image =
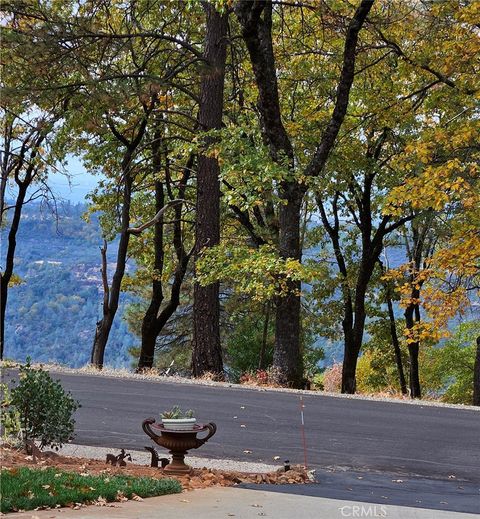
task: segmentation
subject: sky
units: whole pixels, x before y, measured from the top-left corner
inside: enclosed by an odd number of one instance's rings
[[[70,178],[60,173],[51,173],[49,176],[49,184],[55,195],[62,199],[69,200],[73,203],[84,202],[87,194],[94,189],[100,177],[89,174],[85,169],[79,159],[75,157],[69,158],[67,167],[65,168]]]

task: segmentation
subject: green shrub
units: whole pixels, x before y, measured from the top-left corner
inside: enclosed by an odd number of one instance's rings
[[[27,359],[27,365],[19,367],[19,382],[11,391],[11,397],[5,413],[2,413],[2,424],[11,419],[16,413],[20,423],[20,427],[23,440],[26,446],[29,440],[38,441],[41,449],[48,445],[57,449],[63,444],[71,439],[73,435],[75,421],[72,414],[78,409],[79,403],[73,399],[70,393],[65,392],[59,381],[54,381],[48,373],[41,368],[32,368]]]
[[[2,441],[16,446],[21,440],[21,430],[20,415],[18,411],[11,406],[12,398],[10,389],[6,383],[0,384],[1,406]]]

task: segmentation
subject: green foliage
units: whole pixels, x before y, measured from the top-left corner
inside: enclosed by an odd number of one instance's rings
[[[195,414],[194,410],[191,409],[187,410],[182,410],[178,405],[174,405],[170,410],[163,411],[160,415],[162,419],[175,419],[194,418]]]
[[[216,281],[229,281],[236,293],[251,296],[254,301],[259,302],[270,300],[276,295],[283,294],[288,290],[287,285],[287,280],[302,281],[312,280],[316,274],[316,269],[302,264],[298,260],[290,258],[284,259],[280,257],[272,246],[266,245],[255,248],[242,245],[224,244],[206,249],[197,263],[197,279],[204,286]]]
[[[358,361],[357,368],[357,387],[359,392],[369,393],[386,391],[399,392],[400,388],[399,377],[395,359],[395,354],[391,339],[390,324],[387,319],[380,318],[368,324],[367,328],[369,335],[369,339],[364,346],[364,352]],[[401,341],[401,350],[403,365],[407,367],[408,354],[405,342]]]
[[[90,502],[101,499],[109,502],[117,500],[122,497],[131,498],[136,495],[140,497],[150,497],[181,492],[181,485],[177,480],[169,479],[138,478],[120,475],[103,475],[99,476],[59,471],[54,468],[31,469],[23,467],[18,469],[6,469],[1,472],[2,489],[1,512],[5,513],[21,510],[30,510],[42,507],[68,506],[69,504]]]
[[[480,334],[480,321],[471,321],[460,324],[456,329],[451,339],[446,342],[444,346],[437,348],[429,348],[423,353],[420,364],[421,370],[421,377],[426,390],[435,394],[440,394],[443,401],[453,403],[471,404],[473,397],[473,378],[476,349],[476,339]]]
[[[259,366],[260,355],[264,338],[265,318],[267,317],[259,312],[253,315],[248,314],[236,320],[234,328],[227,338],[226,345],[226,360],[229,370],[229,374],[234,381],[238,382],[242,374],[255,371],[261,367],[264,368],[271,366],[273,359],[274,337],[274,323],[271,315],[267,327],[263,366]]]
[[[235,309],[231,309],[232,301],[229,308],[231,312],[230,319],[233,325],[225,340],[226,345],[225,349],[226,361],[229,377],[234,381],[238,382],[243,374],[251,374],[254,378],[258,370],[262,371],[267,370],[272,366],[273,360],[275,336],[275,313],[272,302],[268,302],[260,306],[242,298],[242,303]],[[318,363],[324,359],[324,352],[322,348],[315,345],[314,336],[308,329],[308,320],[304,319],[305,326],[302,331],[301,342],[303,349],[303,362],[305,378],[311,380],[320,370]],[[260,363],[261,350],[264,345],[263,363]]]
[[[12,401],[11,391],[6,383],[0,383],[1,407],[2,440],[7,443],[15,445],[21,441],[21,429],[20,414],[17,409],[11,407]]]
[[[27,364],[20,367],[19,374],[20,382],[12,389],[10,403],[6,414],[11,416],[11,412],[18,413],[24,443],[29,440],[40,441],[40,449],[48,445],[57,448],[72,438],[75,421],[72,414],[79,408],[79,403],[68,393],[64,391],[59,381],[54,381],[49,374],[41,368],[32,368],[28,361]]]

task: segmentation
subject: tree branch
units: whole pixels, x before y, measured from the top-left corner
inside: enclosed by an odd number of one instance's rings
[[[138,227],[131,227],[127,229],[127,233],[136,235],[140,235],[144,230],[156,224],[161,219],[163,215],[169,207],[172,207],[178,204],[194,205],[188,201],[184,199],[177,199],[169,202],[159,211],[157,213],[151,220],[143,224]]]

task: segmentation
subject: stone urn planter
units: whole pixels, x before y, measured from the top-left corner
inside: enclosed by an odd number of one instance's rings
[[[192,429],[188,430],[168,429],[162,424],[156,424],[154,418],[149,418],[143,421],[142,426],[145,433],[158,445],[168,449],[172,457],[172,462],[164,468],[164,472],[174,475],[180,475],[189,474],[192,469],[184,461],[185,456],[189,450],[199,448],[215,434],[216,430],[216,424],[212,422],[207,424],[195,424]],[[197,434],[207,432],[205,437],[201,438],[197,438]]]

